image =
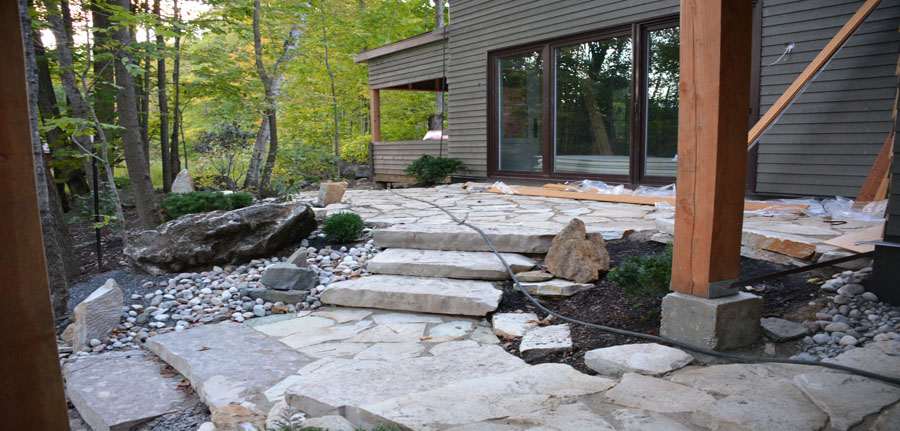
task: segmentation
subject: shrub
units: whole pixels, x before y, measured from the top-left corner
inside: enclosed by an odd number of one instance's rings
[[[371,134],[365,134],[367,135],[355,136],[340,146],[340,157],[345,160],[351,163],[360,164],[368,163],[369,159],[369,147],[371,139]]]
[[[454,173],[465,169],[464,165],[461,160],[454,158],[433,157],[428,155],[424,155],[405,168],[404,172],[409,175],[414,177],[417,184],[425,186],[431,186],[440,182],[446,177]]]
[[[171,220],[187,214],[207,212],[217,210],[231,210],[246,207],[253,203],[253,197],[245,193],[234,193],[226,195],[220,192],[201,191],[181,194],[171,194],[163,201],[161,205],[163,213],[167,220]]]
[[[355,240],[361,235],[363,227],[363,220],[358,214],[346,212],[344,213],[338,213],[328,217],[325,221],[323,227],[323,232],[328,240],[334,243],[345,243]]]
[[[621,288],[628,300],[637,301],[656,300],[668,294],[671,279],[672,249],[670,245],[663,254],[646,256],[629,256],[620,264],[608,273],[607,278]]]

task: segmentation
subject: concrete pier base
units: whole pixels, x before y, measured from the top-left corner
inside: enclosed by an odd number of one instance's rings
[[[699,346],[721,351],[750,345],[760,337],[760,320],[763,300],[758,296],[743,292],[732,296],[710,299],[675,292],[668,294],[662,301],[661,336]]]

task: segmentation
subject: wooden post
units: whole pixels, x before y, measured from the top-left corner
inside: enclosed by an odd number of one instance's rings
[[[0,221],[0,237],[4,243],[0,247],[0,261],[3,265],[0,275],[0,291],[6,296],[0,303],[0,416],[0,430],[67,430],[69,425],[55,338],[54,321],[50,303],[48,274],[46,268],[37,199],[25,72],[25,64],[17,1],[0,1],[0,22],[7,30],[0,33],[0,51],[5,59],[0,71]]]
[[[676,216],[671,289],[677,292],[708,298],[723,296],[711,283],[737,278],[739,274],[742,217],[746,168],[746,135],[741,126],[746,124],[749,103],[752,21],[752,3],[748,1],[714,0],[681,0],[680,90]]]
[[[380,89],[371,89],[370,92],[371,127],[373,142],[381,142],[382,139],[381,134],[381,120],[380,97]]]

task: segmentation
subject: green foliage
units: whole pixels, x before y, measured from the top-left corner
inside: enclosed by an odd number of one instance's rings
[[[201,191],[181,194],[171,194],[162,202],[161,207],[167,220],[171,220],[187,214],[207,212],[217,210],[231,210],[245,207],[251,205],[253,201],[253,197],[245,193],[234,193],[226,195],[220,192],[213,192]]]
[[[114,182],[118,190],[128,188],[131,186],[130,179],[129,177],[114,177]]]
[[[198,139],[198,143],[193,147],[196,152],[203,155],[202,164],[204,175],[212,174],[224,184],[225,188],[236,189],[244,176],[246,175],[248,151],[252,146],[254,134],[242,128],[237,121],[231,123],[218,125],[211,132],[201,132]]]
[[[325,147],[312,145],[293,145],[282,148],[279,152],[277,164],[272,175],[271,183],[294,184],[303,182],[314,183],[324,179],[331,178],[337,175],[334,157]]]
[[[325,221],[322,230],[328,240],[334,243],[344,243],[356,240],[361,235],[363,227],[363,220],[358,214],[347,212],[342,213],[338,213],[328,217]]]
[[[428,155],[424,155],[405,168],[404,172],[409,175],[414,177],[417,184],[427,186],[431,186],[442,181],[449,175],[465,169],[464,165],[461,160],[454,158],[433,157]]]
[[[370,133],[365,135],[357,136],[342,144],[340,150],[340,154],[341,158],[349,162],[359,164],[364,164],[369,162],[369,146],[371,141],[371,137]]]
[[[607,278],[618,286],[629,300],[636,301],[657,300],[668,293],[671,279],[672,248],[670,245],[663,254],[644,256],[630,256],[607,274]]]
[[[70,214],[69,223],[76,223],[85,220],[89,220],[93,221],[95,215],[99,215],[102,220],[94,223],[94,228],[101,228],[109,226],[116,226],[115,221],[117,220],[116,213],[115,200],[112,194],[105,186],[99,193],[99,214],[94,212],[94,207],[93,194],[85,195],[73,195],[72,208],[69,213]]]

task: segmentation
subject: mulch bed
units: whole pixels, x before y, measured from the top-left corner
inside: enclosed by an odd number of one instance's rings
[[[658,335],[660,322],[659,300],[635,303],[625,298],[620,289],[611,281],[601,278],[594,287],[567,298],[558,300],[542,299],[544,306],[562,315],[584,321],[645,334]],[[763,317],[782,317],[804,309],[819,287],[807,282],[810,276],[802,273],[764,282],[764,290],[752,292],[763,297]],[[566,363],[585,373],[597,374],[584,365],[583,356],[588,351],[599,348],[647,341],[630,336],[614,334],[579,325],[570,325],[574,347],[572,351],[551,354],[530,363]],[[648,255],[664,253],[665,246],[660,243],[625,240],[607,242],[612,268],[628,255]],[[503,296],[497,312],[536,312],[540,318],[546,317],[509,281],[503,283]],[[741,258],[741,278],[750,278],[783,270],[789,267],[765,261]],[[501,345],[509,352],[518,355],[519,341],[505,340]],[[555,324],[561,323],[557,318],[550,321]]]

